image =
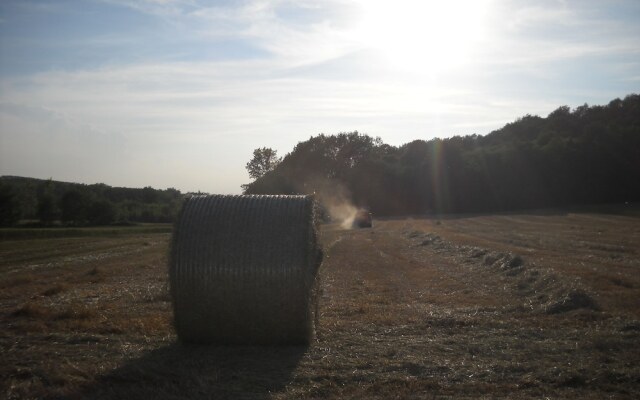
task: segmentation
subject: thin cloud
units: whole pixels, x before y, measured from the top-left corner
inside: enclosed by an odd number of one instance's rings
[[[324,2],[323,12],[319,12],[317,5],[313,6],[311,2],[261,1],[252,1],[237,7],[210,7],[196,9],[189,14],[190,17],[195,17],[207,23],[201,28],[201,34],[212,38],[229,37],[237,37],[245,39],[265,50],[274,57],[285,60],[292,66],[317,63],[346,54],[357,48],[348,35],[348,30],[341,14],[342,8],[336,8],[344,2]],[[282,16],[283,10],[293,13],[297,11],[311,9],[321,16],[307,20],[302,25],[296,18],[288,19]]]
[[[140,12],[156,16],[166,17],[183,15],[186,8],[196,6],[197,2],[196,1],[182,0],[94,0],[102,3],[126,7],[134,10]]]

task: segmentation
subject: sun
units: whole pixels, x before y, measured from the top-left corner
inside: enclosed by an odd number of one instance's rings
[[[385,58],[388,62],[408,70],[435,72],[461,65],[467,62],[475,47],[485,35],[485,16],[490,6],[490,0],[461,1],[451,0],[436,1],[426,0],[358,0],[362,12],[353,32],[355,40],[362,46]]]

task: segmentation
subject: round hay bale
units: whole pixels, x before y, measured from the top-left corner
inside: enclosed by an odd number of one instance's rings
[[[184,203],[173,234],[169,274],[175,326],[180,341],[192,343],[242,344],[308,344],[313,336],[316,313],[317,272],[322,254],[317,242],[317,229],[313,196],[265,196],[212,195],[190,197]]]

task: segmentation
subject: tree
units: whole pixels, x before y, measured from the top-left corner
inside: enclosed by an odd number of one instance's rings
[[[21,218],[21,207],[14,189],[10,184],[5,184],[0,182],[0,226],[10,226],[15,224]]]
[[[528,114],[485,136],[454,136],[446,139],[418,140],[399,147],[386,145],[379,140],[354,132],[331,135],[320,134],[298,144],[273,170],[258,177],[243,188],[245,194],[274,194],[317,193],[320,201],[339,188],[355,206],[366,205],[376,215],[417,214],[427,211],[448,213],[463,212],[486,212],[612,202],[630,202],[640,200],[640,163],[640,95],[633,94],[604,106],[580,106],[573,113],[568,106],[559,107],[545,118]]]
[[[60,200],[61,216],[62,221],[66,223],[72,223],[76,225],[81,225],[86,221],[89,204],[89,199],[87,195],[80,191],[75,189],[70,189],[65,192]]]
[[[43,225],[51,225],[55,220],[57,216],[57,211],[55,201],[53,183],[52,179],[49,179],[41,188],[38,198],[37,215],[38,218]]]
[[[268,172],[273,170],[280,163],[281,159],[277,157],[277,151],[267,147],[263,147],[254,150],[252,159],[246,164],[246,168],[250,176],[254,179],[259,179]]]
[[[87,216],[90,223],[94,225],[107,225],[112,223],[116,220],[117,216],[117,212],[115,206],[110,201],[102,199],[98,199],[93,202],[89,207]]]
[[[160,192],[155,189],[151,187],[147,186],[142,189],[142,201],[145,203],[149,204],[154,203],[158,201],[159,193]]]

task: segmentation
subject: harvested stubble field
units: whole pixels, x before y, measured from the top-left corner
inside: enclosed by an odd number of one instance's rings
[[[200,347],[179,345],[171,326],[171,309],[167,288],[168,233],[0,241],[0,355],[1,396],[8,398],[230,398],[254,399],[317,398],[640,398],[640,222],[639,218],[597,214],[522,214],[441,219],[392,219],[375,221],[374,229],[344,230],[327,224],[321,232],[326,254],[321,273],[320,325],[317,339],[310,347]]]

